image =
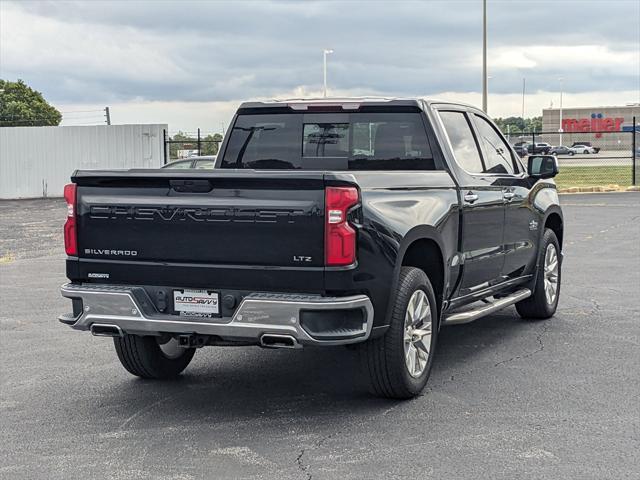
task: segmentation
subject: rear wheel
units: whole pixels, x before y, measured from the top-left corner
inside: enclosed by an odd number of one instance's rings
[[[530,297],[516,304],[516,309],[521,317],[529,319],[547,319],[554,315],[557,308],[560,293],[561,275],[560,246],[555,233],[550,229],[545,229],[541,246],[537,267],[537,276],[535,289]]]
[[[364,369],[368,375],[372,392],[379,396],[390,398],[410,398],[419,394],[427,383],[433,360],[437,336],[437,311],[435,295],[429,279],[422,270],[411,267],[403,267],[401,271],[389,328],[385,336],[368,341],[361,346],[361,358]]]
[[[189,364],[195,353],[195,348],[183,348],[178,345],[177,339],[151,336],[140,336],[126,334],[122,337],[114,337],[114,344],[119,360],[128,372],[137,376],[149,379],[163,379],[175,377],[181,373]]]

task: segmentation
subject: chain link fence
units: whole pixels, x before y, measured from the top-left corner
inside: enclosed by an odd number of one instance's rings
[[[560,169],[556,181],[560,189],[593,187],[605,187],[616,186],[623,188],[638,184],[638,165],[640,161],[640,128],[621,131],[582,132],[563,133],[555,132],[530,132],[508,135],[508,139],[525,162],[529,154],[551,154],[557,156]],[[178,132],[172,135],[164,130],[164,163],[197,156],[216,156],[223,137],[220,133],[204,133],[199,129],[195,132]]]
[[[623,188],[638,184],[637,166],[640,161],[640,131],[623,131],[582,132],[576,133],[540,132],[524,133],[510,136],[509,140],[521,157],[526,161],[526,156],[533,154],[550,154],[557,156],[560,172],[556,179],[559,188],[564,189],[576,187],[607,187],[616,185]]]
[[[174,161],[199,156],[213,156],[217,155],[223,136],[221,133],[205,133],[199,129],[194,132],[185,132],[181,131],[171,134],[165,130],[164,133],[164,164]]]

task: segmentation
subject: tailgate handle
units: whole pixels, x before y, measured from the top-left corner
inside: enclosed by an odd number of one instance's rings
[[[170,187],[177,192],[204,193],[212,191],[212,186],[209,180],[185,179],[187,180],[170,180]]]

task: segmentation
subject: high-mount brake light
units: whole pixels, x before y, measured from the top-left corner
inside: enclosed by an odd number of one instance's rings
[[[350,102],[332,102],[320,101],[318,102],[302,103],[294,102],[286,104],[293,110],[302,111],[320,111],[331,112],[338,109],[347,110],[357,110],[361,107],[360,103]]]
[[[67,217],[64,226],[64,232],[65,250],[67,255],[74,256],[78,254],[77,242],[76,207],[76,184],[67,184],[64,188],[64,197],[67,204]]]
[[[358,190],[354,187],[327,187],[325,193],[325,264],[328,266],[344,266],[353,264],[356,260],[356,231],[348,222],[348,210],[357,204],[359,199]]]

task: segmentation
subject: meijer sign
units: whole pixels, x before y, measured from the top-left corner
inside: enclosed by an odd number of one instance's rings
[[[600,113],[596,114],[591,114],[591,118],[580,118],[582,119],[568,118],[562,120],[562,130],[569,133],[588,132],[595,132],[597,137],[601,136],[598,132],[609,132],[620,131],[625,118],[619,117],[617,118],[605,117]]]

